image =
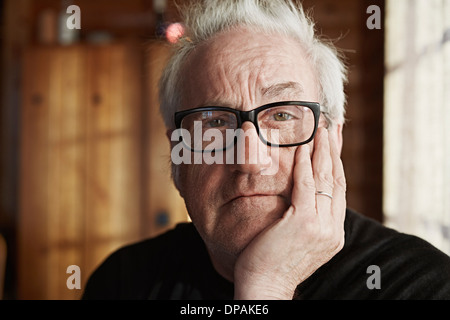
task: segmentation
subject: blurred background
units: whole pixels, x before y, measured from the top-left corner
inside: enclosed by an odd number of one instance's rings
[[[170,180],[170,153],[163,123],[158,111],[157,82],[173,40],[170,25],[180,20],[173,0],[0,0],[1,58],[0,171],[0,297],[7,299],[80,299],[87,277],[111,252],[128,243],[159,234],[188,219],[183,203]],[[303,5],[315,19],[318,32],[335,43],[344,52],[349,70],[347,121],[344,130],[343,160],[348,182],[348,206],[386,225],[423,237],[450,254],[450,0],[304,0]],[[71,265],[79,265],[81,272],[81,289],[68,290],[66,269]],[[80,7],[80,29],[67,29],[66,22],[75,12],[65,13],[70,4]]]

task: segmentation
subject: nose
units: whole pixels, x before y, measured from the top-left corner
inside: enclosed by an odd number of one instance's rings
[[[233,152],[235,154],[230,154],[233,158],[232,167],[236,170],[244,173],[257,174],[269,169],[273,165],[273,160],[271,156],[270,147],[265,144],[260,138],[254,125],[250,122],[243,122],[241,129],[237,129],[236,135],[237,139]],[[227,153],[227,164],[231,160]]]

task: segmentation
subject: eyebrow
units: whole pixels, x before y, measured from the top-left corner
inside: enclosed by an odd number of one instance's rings
[[[303,87],[300,83],[291,81],[287,82],[285,82],[272,85],[261,89],[261,92],[263,96],[269,98],[273,98],[278,97],[283,94],[290,93],[302,94],[304,92]]]
[[[262,96],[268,99],[276,99],[283,95],[294,95],[298,96],[303,94],[304,92],[303,86],[299,83],[294,81],[288,81],[271,85],[270,86],[261,88],[260,92],[261,92]],[[195,108],[201,107],[220,106],[232,108],[235,108],[235,104],[220,100],[214,100],[207,103],[201,104]]]

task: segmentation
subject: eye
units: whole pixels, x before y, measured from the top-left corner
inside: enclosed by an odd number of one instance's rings
[[[207,126],[213,128],[221,127],[226,125],[226,121],[222,120],[224,119],[215,118],[217,119],[213,119],[209,121],[208,120]]]
[[[294,117],[290,114],[285,112],[278,112],[273,114],[273,119],[276,121],[284,121],[292,119]]]

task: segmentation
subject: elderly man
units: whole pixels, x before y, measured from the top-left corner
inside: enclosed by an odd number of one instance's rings
[[[173,179],[186,205],[193,223],[183,224],[161,236],[122,248],[108,258],[90,278],[83,298],[187,299],[275,299],[450,298],[450,258],[419,238],[398,233],[347,209],[345,176],[340,158],[345,98],[342,88],[346,78],[345,68],[332,46],[322,42],[315,36],[313,25],[300,8],[289,1],[259,0],[214,1],[195,1],[184,10],[186,31],[167,66],[161,80],[161,110],[168,130],[167,135],[172,145]]]

